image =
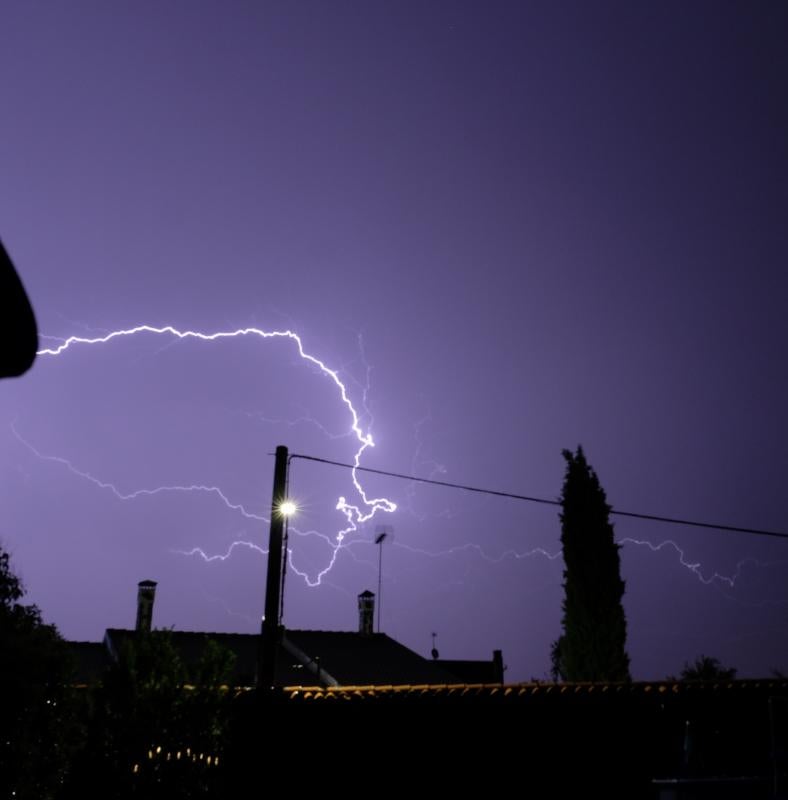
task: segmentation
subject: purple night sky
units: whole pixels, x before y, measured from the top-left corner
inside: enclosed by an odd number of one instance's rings
[[[0,233],[29,290],[46,348],[70,336],[95,337],[145,324],[211,333],[248,327],[297,332],[306,351],[337,371],[376,446],[363,454],[363,465],[555,499],[565,472],[560,450],[582,444],[613,505],[621,509],[788,531],[788,380],[786,376],[788,229],[788,11],[785,3],[159,2],[5,3],[0,18]],[[346,462],[359,446],[337,386],[284,339],[241,338],[207,342],[144,333],[40,358],[25,378],[0,384],[0,537],[34,601],[67,638],[98,641],[107,627],[133,626],[137,580],[159,580],[154,625],[191,630],[257,632],[263,606],[265,556],[248,545],[266,545],[275,446]],[[360,527],[317,588],[288,572],[284,624],[294,628],[354,629],[358,592],[377,588],[376,525],[392,525],[395,539],[383,553],[383,630],[427,656],[433,630],[444,658],[486,658],[502,647],[510,681],[545,677],[560,622],[562,591],[558,509],[362,475],[369,497],[387,497],[399,508]],[[788,669],[788,541],[617,519],[634,678],[659,678],[704,652],[750,676]],[[291,531],[292,563],[313,582],[331,560],[331,542],[345,520],[334,508],[340,494],[357,503],[348,471],[295,460],[290,488],[302,507]]]

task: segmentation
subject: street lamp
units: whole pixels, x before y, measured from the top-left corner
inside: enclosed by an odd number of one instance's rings
[[[382,558],[383,544],[385,540],[393,538],[393,529],[389,526],[380,525],[376,527],[377,534],[374,540],[375,544],[379,546],[379,570],[378,593],[377,601],[378,605],[378,623],[377,628],[379,634],[381,629],[382,588]]]
[[[276,671],[276,654],[279,638],[279,625],[281,617],[281,599],[283,595],[283,550],[286,555],[285,524],[287,520],[285,508],[295,507],[287,498],[289,450],[281,445],[276,448],[271,511],[264,611],[258,657],[257,685],[259,690],[268,691],[273,687]]]
[[[295,514],[298,510],[297,506],[295,502],[291,500],[284,500],[279,507],[279,513],[286,518],[291,516]]]

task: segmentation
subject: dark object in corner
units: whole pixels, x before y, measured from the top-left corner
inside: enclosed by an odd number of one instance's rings
[[[0,240],[0,378],[19,376],[28,370],[34,361],[38,347],[38,337],[35,316],[23,286],[5,249]]]

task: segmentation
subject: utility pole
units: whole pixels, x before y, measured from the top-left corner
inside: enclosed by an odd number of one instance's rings
[[[264,691],[270,690],[274,684],[277,648],[280,636],[280,602],[282,582],[283,534],[285,519],[283,504],[286,500],[288,460],[288,449],[284,446],[276,447],[270,526],[264,615],[261,628],[261,636],[258,659],[257,688]]]

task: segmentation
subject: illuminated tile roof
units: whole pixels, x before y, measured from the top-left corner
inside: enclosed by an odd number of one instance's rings
[[[312,686],[288,686],[282,691],[291,701],[372,700],[384,700],[398,697],[443,699],[454,698],[493,699],[504,702],[521,702],[529,699],[585,697],[609,697],[658,700],[670,696],[688,696],[741,695],[783,695],[788,693],[788,679],[766,679],[762,680],[736,680],[693,682],[571,683],[459,684],[347,685],[336,687]]]

